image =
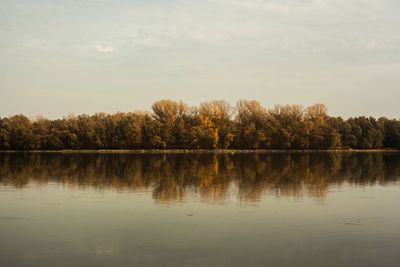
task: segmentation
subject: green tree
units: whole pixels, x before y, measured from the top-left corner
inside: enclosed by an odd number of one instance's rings
[[[16,115],[9,118],[8,123],[9,121],[9,132],[10,148],[20,150],[25,150],[36,149],[40,147],[40,140],[34,134],[32,130],[32,123],[28,118],[23,115]]]
[[[4,118],[0,118],[0,149],[2,150],[6,150],[10,148],[10,140],[8,123],[8,119]]]
[[[393,148],[400,149],[400,121],[396,120],[389,120],[385,118],[380,119],[380,120],[383,125],[384,133],[384,146],[388,148]]]
[[[304,108],[300,105],[276,105],[272,110],[268,111],[272,118],[271,122],[272,128],[272,147],[282,149],[303,149],[308,148],[308,138],[307,136],[308,132],[307,125],[304,120]]]

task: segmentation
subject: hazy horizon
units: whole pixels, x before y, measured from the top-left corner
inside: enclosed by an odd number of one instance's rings
[[[54,120],[61,119],[67,119],[71,117],[76,117],[82,115],[87,115],[91,116],[103,113],[109,115],[120,113],[148,113],[153,114],[154,112],[152,109],[152,103],[147,107],[149,108],[125,110],[105,111],[98,111],[77,113],[78,112],[71,112],[57,116],[49,116],[45,114],[37,113],[39,114],[29,114],[21,112],[18,112],[6,115],[0,115],[0,118],[4,118],[11,117],[17,115],[22,115],[26,116],[29,120],[34,121],[45,118],[46,119]],[[400,116],[394,116],[392,117],[383,115],[381,116],[374,116],[368,113],[364,114],[358,114],[346,116],[341,115],[333,114],[328,107],[328,115],[332,117],[340,117],[344,119],[359,117],[372,117],[376,119],[382,118],[395,119],[399,119]],[[224,99],[209,99],[196,104],[187,105],[190,107],[199,107],[202,103],[206,102],[219,101],[226,101],[231,105],[233,119],[237,114],[236,107],[237,101],[233,102],[229,102]],[[262,105],[268,111],[273,110],[276,105],[282,106],[289,105],[299,105],[303,107],[305,113],[307,108],[315,104],[321,104],[326,105],[323,103],[316,103],[318,102],[308,105],[299,104],[295,103],[279,103],[269,106]],[[160,100],[170,100],[178,102],[182,101],[183,103],[188,104],[188,103],[179,99],[169,99],[157,99]],[[259,101],[256,99],[237,99],[240,100],[254,100]],[[157,100],[154,101],[157,102]]]
[[[17,1],[3,0],[0,9],[0,117],[23,113],[29,117],[40,115],[53,119],[73,114],[115,113],[150,109],[152,102],[161,99],[181,100],[192,106],[204,101],[223,99],[234,105],[238,99],[257,99],[267,108],[277,104],[301,104],[305,106],[321,102],[328,106],[330,115],[343,117],[360,116],[399,118],[400,80],[400,33],[398,13],[400,2],[393,0],[335,0],[269,0],[141,1],[45,1]]]

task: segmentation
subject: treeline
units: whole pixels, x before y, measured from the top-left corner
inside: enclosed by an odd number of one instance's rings
[[[40,117],[32,121],[23,115],[17,115],[7,118],[0,118],[0,150],[50,150],[73,149],[260,149],[335,149],[339,148],[370,149],[391,148],[400,150],[400,121],[395,119],[363,117],[345,119],[328,116],[326,105],[316,104],[306,108],[299,105],[279,105],[267,110],[258,101],[239,100],[235,107],[224,101],[214,101],[201,103],[198,107],[190,107],[184,103],[170,100],[161,100],[152,104],[152,112],[141,112],[108,114],[100,113],[91,116],[87,115],[69,116],[62,119],[51,120]]]

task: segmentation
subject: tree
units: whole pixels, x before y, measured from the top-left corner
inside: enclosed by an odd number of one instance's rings
[[[232,116],[232,108],[228,102],[221,100],[214,101],[206,102],[201,103],[197,113],[204,118],[209,118],[213,124],[218,130],[218,139],[219,141],[217,146],[220,148],[225,148],[225,149],[229,147],[233,141],[234,137],[234,126],[231,120]]]
[[[77,119],[77,124],[78,130],[77,135],[80,142],[79,147],[82,149],[97,149],[102,148],[102,143],[96,131],[96,122],[94,118],[87,115],[80,115]]]
[[[400,149],[400,121],[396,120],[389,120],[385,118],[381,118],[380,120],[383,125],[384,137],[383,145],[388,148],[393,148]]]
[[[381,148],[383,145],[383,130],[374,118],[370,117],[369,118],[365,117],[359,117],[348,121],[351,121],[353,132],[356,137],[357,143],[356,148],[363,149]]]
[[[310,131],[309,138],[309,147],[312,149],[332,149],[337,148],[340,144],[340,134],[333,128],[326,124],[322,124],[315,127]]]
[[[153,102],[152,108],[155,118],[165,123],[169,122],[170,123],[174,122],[178,119],[183,117],[187,111],[188,109],[187,105],[185,104],[181,101],[178,102],[170,100],[161,100],[154,103]]]
[[[305,118],[308,122],[313,124],[316,126],[325,124],[328,117],[327,113],[328,111],[327,107],[323,104],[315,104],[313,105],[308,107],[305,111]]]
[[[191,147],[197,149],[213,149],[217,148],[219,138],[218,133],[218,129],[214,127],[213,123],[209,118],[202,115],[197,116],[197,123],[192,127],[190,131]]]
[[[268,114],[264,107],[256,100],[238,100],[236,107],[237,116],[236,118],[237,122],[236,133],[236,147],[242,148],[257,149],[264,146],[264,148],[269,136],[267,132],[268,128],[266,123]]]
[[[199,107],[198,112],[202,116],[210,118],[213,122],[222,121],[227,121],[231,120],[232,112],[232,108],[229,103],[223,100],[216,100],[214,101],[206,102],[202,102]]]
[[[305,111],[305,119],[307,127],[308,138],[309,142],[309,148],[316,149],[332,149],[336,148],[341,145],[340,139],[340,135],[337,129],[331,126],[329,122],[328,110],[326,106],[322,104],[315,104],[308,107]]]
[[[164,148],[175,148],[179,147],[179,143],[178,145],[174,133],[176,133],[177,122],[183,119],[184,116],[187,115],[188,109],[187,105],[181,101],[178,102],[170,100],[161,100],[156,102],[152,105],[152,109],[154,113],[154,118],[161,123],[160,126],[161,130],[159,133],[159,137]]]
[[[276,105],[273,109],[268,112],[272,118],[272,148],[286,149],[290,148],[295,149],[304,149],[308,148],[308,140],[307,136],[308,132],[306,123],[304,121],[304,108],[300,105]]]
[[[143,142],[142,146],[145,148],[150,148],[163,149],[167,148],[167,143],[163,140],[162,135],[162,124],[159,120],[155,120],[151,117],[147,115],[147,116],[144,117],[143,124]]]
[[[22,150],[26,150],[35,149],[39,147],[39,141],[37,136],[35,136],[32,130],[32,123],[28,118],[23,115],[16,115],[9,118],[8,122],[9,128],[9,133],[10,147],[13,149]]]
[[[2,150],[6,150],[10,148],[10,140],[8,123],[8,119],[4,118],[0,118],[0,149]]]

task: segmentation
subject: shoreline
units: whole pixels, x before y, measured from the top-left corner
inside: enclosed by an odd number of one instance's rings
[[[252,154],[256,153],[260,154],[275,153],[386,153],[400,153],[400,149],[330,149],[326,150],[310,149],[301,150],[295,149],[257,149],[253,150],[249,149],[131,149],[133,150],[125,149],[102,149],[100,150],[0,150],[0,154],[15,153],[28,153],[35,154],[33,153],[62,154],[195,154],[199,153],[210,154]]]

